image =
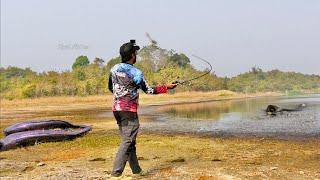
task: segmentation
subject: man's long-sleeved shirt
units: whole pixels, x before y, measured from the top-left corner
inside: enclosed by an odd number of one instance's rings
[[[139,94],[138,89],[144,90],[143,91],[148,94],[154,94],[167,93],[167,86],[162,86],[150,87],[145,80],[142,71],[130,64],[124,63],[119,63],[114,66],[110,71],[109,81],[108,86],[109,90],[114,94],[114,99],[112,109],[114,111],[124,111],[137,112]]]

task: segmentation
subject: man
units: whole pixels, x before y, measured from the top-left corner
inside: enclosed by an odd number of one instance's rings
[[[127,161],[128,161],[133,174],[138,174],[142,172],[138,162],[135,145],[136,143],[136,139],[139,127],[139,122],[137,112],[139,94],[137,90],[140,89],[149,94],[154,94],[167,93],[168,89],[173,89],[178,85],[170,83],[170,84],[153,87],[148,86],[143,74],[144,73],[132,65],[136,63],[136,55],[140,47],[135,45],[135,40],[130,40],[130,42],[124,44],[120,47],[121,63],[117,64],[110,70],[109,84],[109,89],[114,95],[114,100],[112,109],[119,128],[122,140],[115,159],[112,174],[112,176],[117,177],[121,176]]]

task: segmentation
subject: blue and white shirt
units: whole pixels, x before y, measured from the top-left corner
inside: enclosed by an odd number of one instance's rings
[[[114,94],[114,100],[112,110],[115,111],[124,111],[137,112],[139,95],[138,89],[144,90],[143,91],[148,94],[152,94],[167,93],[167,86],[162,86],[150,87],[145,80],[144,76],[142,71],[130,64],[124,63],[120,63],[112,67],[110,71],[109,81],[108,85],[109,90]]]

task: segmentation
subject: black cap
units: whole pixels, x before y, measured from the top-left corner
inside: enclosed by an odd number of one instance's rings
[[[138,47],[137,45],[136,47],[135,40],[130,40],[130,42],[123,44],[120,48],[120,53],[121,57],[126,57],[130,55],[140,49],[139,45]]]

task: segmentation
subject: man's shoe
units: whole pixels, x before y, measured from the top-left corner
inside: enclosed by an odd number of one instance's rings
[[[121,177],[122,177],[122,174],[111,174],[111,177],[116,177],[114,178]]]
[[[149,175],[149,173],[145,171],[141,170],[140,172],[134,173],[133,172],[134,176],[145,176]]]

